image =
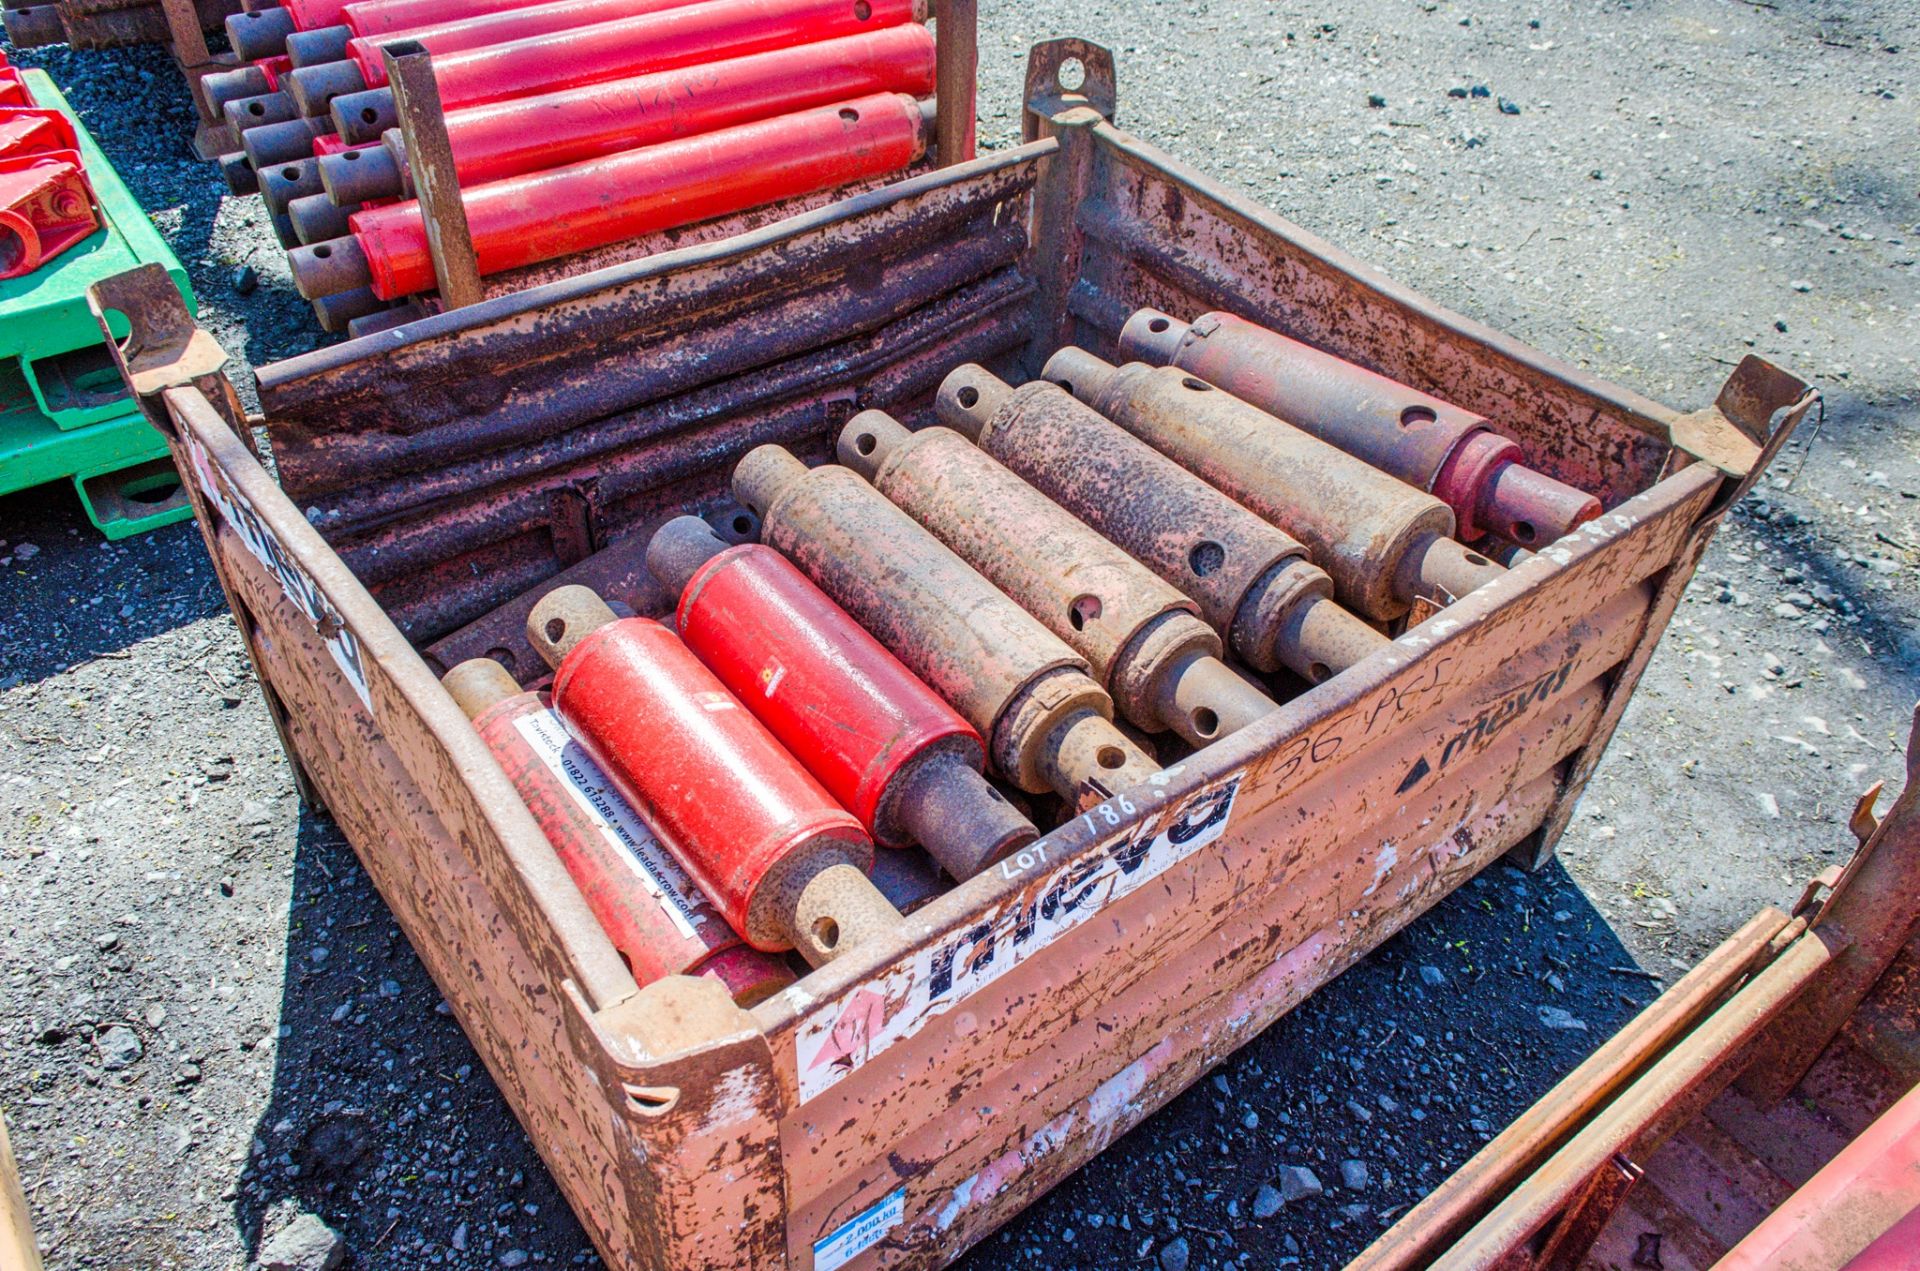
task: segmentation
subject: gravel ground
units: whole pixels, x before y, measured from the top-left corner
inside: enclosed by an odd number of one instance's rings
[[[1697,406],[1749,349],[1820,380],[1830,409],[1721,531],[1551,869],[1535,877],[1496,867],[1343,977],[969,1256],[967,1266],[1337,1266],[1757,906],[1791,902],[1802,879],[1839,855],[1851,800],[1874,779],[1895,783],[1920,660],[1915,367],[1920,160],[1914,132],[1920,7],[1881,0],[1497,5],[1371,0],[1317,9],[1267,2],[1015,6],[990,0],[983,14],[983,135],[1008,144],[1027,43],[1069,31],[1110,43],[1120,59],[1120,121],[1443,302],[1661,400]],[[0,1093],[51,1267],[239,1267],[303,1208],[338,1227],[358,1268],[593,1265],[594,1254],[333,825],[300,810],[196,532],[184,525],[115,547],[99,543],[64,486],[0,500],[0,974]],[[152,51],[78,56],[59,49],[12,53],[53,72],[189,267],[209,325],[245,371],[318,342],[254,200],[220,199],[212,170],[189,155],[190,111],[168,64]]]

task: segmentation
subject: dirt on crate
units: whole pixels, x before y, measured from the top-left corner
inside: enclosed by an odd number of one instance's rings
[[[1920,658],[1920,407],[1916,406],[1920,143],[1912,130],[1920,9],[1896,2],[1508,4],[1381,0],[1317,7],[1255,1],[1031,6],[989,0],[982,12],[982,137],[992,146],[1017,137],[1016,94],[1029,42],[1069,32],[1109,43],[1119,58],[1121,123],[1452,307],[1657,399],[1697,406],[1749,349],[1818,381],[1828,406],[1720,531],[1550,869],[1534,877],[1496,866],[1302,1006],[969,1255],[966,1267],[1337,1267],[1758,906],[1791,903],[1805,878],[1841,857],[1853,799],[1876,779],[1897,786]],[[242,1268],[273,1239],[328,1257],[303,1212],[332,1226],[354,1268],[594,1266],[596,1256],[337,830],[299,805],[197,531],[185,524],[115,546],[98,542],[65,485],[0,498],[0,1095],[50,1267]],[[171,65],[155,50],[93,54],[8,50],[52,73],[177,250],[248,394],[251,368],[322,343],[254,199],[231,198],[187,147],[193,115]]]

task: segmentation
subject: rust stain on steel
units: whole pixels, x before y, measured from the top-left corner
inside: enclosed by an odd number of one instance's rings
[[[940,426],[909,434],[878,412],[857,416],[842,434],[842,461],[874,482],[874,486],[1089,661],[1095,675],[1110,692],[1145,702],[1145,668],[1132,666],[1136,638],[1148,627],[1185,613],[1206,656],[1221,656],[1222,643],[1197,617],[1197,605],[958,434]],[[1143,709],[1142,726],[1153,726],[1153,710]],[[1114,684],[1117,675],[1132,683]]]
[[[1282,530],[1264,523],[1054,385],[1037,381],[1015,389],[981,428],[978,444],[1068,511],[1135,556],[1198,603],[1208,622],[1218,631],[1228,632],[1249,590],[1279,562],[1307,554],[1304,546]]]
[[[647,366],[643,354],[667,337],[685,340],[690,319],[715,320],[809,288],[836,270],[852,270],[898,241],[949,246],[960,228],[985,216],[997,223],[1030,189],[1033,164],[1052,147],[1045,143],[987,157],[845,200],[725,241],[711,242],[503,297],[263,368],[260,374],[263,411],[315,432],[379,428],[405,435],[482,412],[568,416],[554,428],[621,408],[629,398],[627,379]],[[475,393],[472,367],[484,364],[507,380],[492,393]],[[518,374],[538,366],[539,376]]]
[[[1072,377],[1071,390],[1104,416],[1305,543],[1311,556],[1334,580],[1336,594],[1345,605],[1377,619],[1389,620],[1403,615],[1412,599],[1403,572],[1411,557],[1454,530],[1454,515],[1440,500],[1178,368],[1133,363],[1114,368],[1091,358],[1070,359],[1067,351],[1048,363],[1048,378]]]
[[[620,400],[601,400],[599,418],[588,424],[574,418],[563,396],[545,409],[462,417],[435,428],[396,433],[381,429],[347,432],[332,424],[320,435],[305,434],[276,421],[273,430],[284,481],[296,498],[314,497],[363,479],[368,470],[384,473],[389,489],[406,489],[406,475],[423,468],[439,471],[459,461],[495,462],[503,447],[516,453],[588,450],[605,428],[604,420],[627,415],[665,398],[744,377],[820,348],[855,340],[912,317],[919,308],[1008,270],[1026,246],[1020,227],[983,228],[950,249],[919,242],[902,252],[859,261],[847,271],[821,278],[819,286],[770,294],[750,309],[699,314],[694,330],[659,342],[622,375],[627,384]],[[1018,279],[1005,278],[1002,286],[1018,286]]]

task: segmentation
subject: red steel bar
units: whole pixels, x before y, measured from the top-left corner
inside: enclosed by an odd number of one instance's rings
[[[568,586],[548,594],[528,615],[528,640],[556,670],[551,701],[574,735],[749,943],[769,953],[795,947],[812,965],[822,965],[859,943],[896,932],[901,918],[865,876],[873,860],[873,841],[669,629],[648,618],[620,619],[587,587]]]
[[[417,41],[436,56],[638,17],[688,5],[697,0],[555,0],[551,3],[518,7],[394,33],[383,33],[374,37],[356,37],[348,42],[347,55],[359,68],[366,80],[362,87],[376,87],[388,82],[378,43],[397,33]]]
[[[1519,445],[1494,431],[1488,419],[1275,332],[1221,311],[1204,314],[1189,325],[1156,310],[1142,308],[1125,324],[1119,341],[1122,354],[1152,363],[1174,365],[1303,429],[1440,498],[1454,510],[1459,538],[1470,542],[1488,531],[1527,548],[1554,540],[1603,511],[1597,498],[1525,466]]]
[[[288,38],[296,32],[318,30],[345,24],[355,36],[373,37],[515,7],[522,0],[362,0],[344,5],[337,0],[288,0],[283,6],[262,8],[230,15],[224,23],[232,47],[242,61],[253,62],[283,54]]]
[[[476,187],[462,195],[482,275],[558,258],[634,236],[716,217],[904,168],[925,151],[920,104],[905,95],[881,94]],[[309,299],[367,284],[383,299],[397,299],[435,286],[419,204],[411,201],[356,213],[352,235],[295,251],[289,257],[303,295]]]
[[[783,960],[747,945],[671,856],[553,712],[546,695],[523,691],[498,662],[480,657],[453,667],[444,680],[534,817],[641,987],[672,974],[705,975],[724,983],[737,1002],[749,1007],[794,982]]]
[[[446,124],[461,185],[471,186],[876,93],[895,92],[924,96],[933,88],[935,40],[923,26],[906,24],[879,31],[447,112]],[[404,143],[398,130],[388,130],[380,150],[349,150],[354,158],[322,163],[322,179],[337,203],[411,195]]]
[[[824,786],[884,844],[897,849],[918,841],[955,879],[965,879],[1039,836],[1038,831],[981,776],[986,757],[981,735],[782,555],[756,542],[729,547],[700,517],[684,516],[663,525],[649,545],[648,564],[658,581],[679,595],[675,625],[688,646]]]

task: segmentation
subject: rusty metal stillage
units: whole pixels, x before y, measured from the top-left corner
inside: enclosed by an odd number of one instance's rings
[[[928,1267],[948,1263],[1329,979],[1504,853],[1535,864],[1549,854],[1715,527],[1815,398],[1802,382],[1749,357],[1710,406],[1687,415],[1604,383],[1424,299],[1113,125],[1112,59],[1096,45],[1064,39],[1034,50],[1025,143],[934,171],[790,206],[656,255],[472,304],[261,369],[258,389],[280,481],[262,468],[210,341],[151,280],[129,274],[99,287],[97,306],[127,314],[124,374],[169,440],[305,795],[332,810],[608,1262],[620,1267]],[[529,688],[545,670],[516,630],[538,589],[611,545],[627,553],[678,514],[754,527],[729,490],[735,464],[762,445],[817,464],[860,410],[881,409],[912,429],[934,424],[934,390],[964,362],[1018,384],[1069,344],[1113,363],[1126,319],[1147,307],[1184,318],[1228,310],[1498,422],[1541,474],[1597,497],[1606,511],[1309,688],[1301,681],[1237,730],[1067,814],[1071,819],[746,1009],[713,977],[670,976],[639,989],[534,819],[423,649],[495,656]],[[670,598],[635,583],[642,612],[666,613]]]

